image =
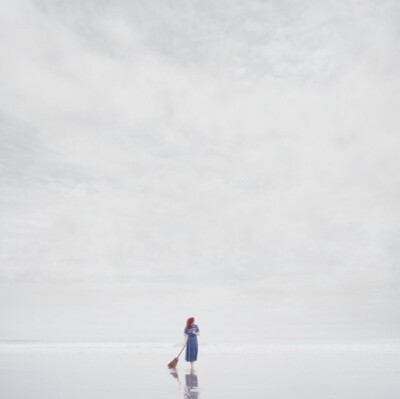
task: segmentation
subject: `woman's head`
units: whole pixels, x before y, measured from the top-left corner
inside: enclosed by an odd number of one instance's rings
[[[191,328],[194,323],[195,320],[194,317],[190,317],[187,321],[186,326],[187,329]]]

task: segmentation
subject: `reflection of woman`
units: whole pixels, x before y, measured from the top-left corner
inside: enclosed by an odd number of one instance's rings
[[[185,359],[187,362],[191,362],[192,367],[195,361],[197,361],[198,349],[198,345],[197,336],[200,334],[198,326],[194,323],[195,319],[192,317],[187,320],[186,326],[184,330],[184,333],[187,337],[186,354]]]
[[[192,372],[190,374],[186,374],[185,377],[185,385],[186,383],[184,397],[186,399],[199,399],[198,382],[197,375]]]

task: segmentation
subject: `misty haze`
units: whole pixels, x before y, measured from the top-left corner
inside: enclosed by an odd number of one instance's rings
[[[289,397],[397,398],[400,392],[398,378],[400,371],[400,180],[400,2],[389,0],[173,1],[19,0],[2,4],[0,16],[0,107],[0,395],[5,398],[104,397],[178,398]],[[198,364],[194,375],[181,357],[177,377],[169,375],[166,365],[182,348],[185,321],[193,315],[200,327]],[[266,374],[270,385],[253,388]],[[66,381],[76,373],[76,384]],[[318,384],[311,389],[314,374]]]

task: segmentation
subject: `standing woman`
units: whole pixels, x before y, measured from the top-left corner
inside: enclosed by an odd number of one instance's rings
[[[184,330],[184,333],[187,337],[186,354],[185,359],[187,362],[191,362],[191,366],[193,367],[193,362],[197,361],[198,349],[198,344],[197,337],[200,333],[199,328],[195,323],[195,319],[191,316],[187,321],[186,326]]]

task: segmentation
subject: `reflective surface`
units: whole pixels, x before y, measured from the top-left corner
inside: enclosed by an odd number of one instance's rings
[[[259,354],[207,353],[204,349],[193,370],[184,360],[180,359],[176,369],[171,371],[166,366],[170,360],[170,354],[149,351],[135,352],[55,352],[0,353],[0,398],[5,399],[81,399],[139,398],[144,399],[226,399],[251,397],[308,399],[313,398],[370,399],[374,398],[397,399],[400,394],[400,354],[396,352],[372,352],[364,349],[357,352],[311,351],[291,351]]]

